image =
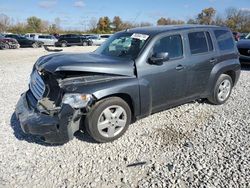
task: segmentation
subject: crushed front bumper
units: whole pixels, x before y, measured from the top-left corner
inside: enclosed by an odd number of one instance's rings
[[[21,127],[24,133],[32,134],[41,136],[44,141],[48,143],[53,143],[62,144],[67,142],[73,138],[76,131],[79,130],[79,126],[81,115],[78,110],[72,109],[69,105],[65,105],[59,110],[57,114],[53,116],[45,114],[40,112],[29,103],[28,92],[22,94],[16,106],[15,113],[20,122]]]

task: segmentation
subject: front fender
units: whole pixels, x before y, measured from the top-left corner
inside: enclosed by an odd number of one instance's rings
[[[129,96],[132,102],[134,114],[136,117],[140,115],[141,112],[139,91],[138,80],[136,77],[125,77],[127,78],[122,78],[93,83],[85,84],[84,83],[72,84],[70,87],[66,88],[65,92],[68,92],[92,94],[96,99],[97,100],[111,96],[122,94]]]

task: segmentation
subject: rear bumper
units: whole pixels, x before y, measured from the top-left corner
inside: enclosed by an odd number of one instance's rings
[[[69,106],[65,106],[59,111],[57,115],[51,116],[40,112],[36,109],[29,105],[29,101],[27,98],[27,93],[23,93],[16,106],[15,113],[20,122],[21,127],[24,133],[30,134],[37,135],[41,136],[44,141],[48,143],[53,143],[62,144],[67,142],[72,139],[74,134],[79,128],[80,114]]]

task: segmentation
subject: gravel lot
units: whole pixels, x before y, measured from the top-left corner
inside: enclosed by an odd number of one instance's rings
[[[126,134],[121,138],[113,143],[101,144],[93,143],[89,137],[82,133],[78,133],[75,139],[62,146],[53,146],[44,144],[36,137],[23,134],[18,122],[13,114],[16,103],[20,96],[27,88],[29,74],[34,63],[38,57],[49,53],[42,49],[0,50],[0,183],[0,187],[143,187],[242,187],[250,187],[250,66],[244,67],[239,81],[229,101],[221,106],[216,106],[205,103],[192,102],[170,110],[155,114],[132,124]],[[71,47],[64,50],[70,52],[93,51],[94,47]]]

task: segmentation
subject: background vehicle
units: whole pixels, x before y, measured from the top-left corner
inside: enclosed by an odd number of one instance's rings
[[[0,47],[1,51],[3,49],[5,49],[5,42],[4,44],[1,40],[0,42]]]
[[[34,40],[43,42],[44,44],[45,45],[52,46],[56,45],[54,44],[59,40],[54,37],[55,36],[49,35],[36,35],[34,38]]]
[[[44,45],[50,46],[54,46],[55,44],[58,40],[53,35],[39,34],[26,34],[25,36],[26,38],[31,40],[40,41],[44,43]]]
[[[108,37],[109,39],[110,35],[106,34],[102,34],[104,35],[90,35],[86,37],[90,39],[91,39],[93,43],[93,45],[98,46],[99,46],[107,40]]]
[[[237,44],[238,50],[240,54],[240,62],[243,64],[250,64],[250,39],[244,39],[237,42]]]
[[[64,35],[61,35],[58,40],[59,41],[55,43],[55,46],[59,46],[63,47],[76,45],[85,46],[90,46],[92,45],[92,41],[84,36],[80,35],[72,34],[68,34]]]
[[[231,31],[225,27],[189,25],[137,28],[116,33],[93,53],[85,54],[53,54],[39,58],[36,63],[32,72],[28,91],[21,96],[16,108],[16,114],[19,119],[24,132],[42,136],[44,141],[52,143],[64,143],[72,139],[75,132],[84,127],[89,134],[98,142],[107,142],[115,140],[124,134],[130,123],[154,113],[201,98],[206,98],[212,103],[218,105],[225,103],[229,98],[232,90],[240,76],[240,66],[237,49]]]
[[[12,38],[6,38],[5,36],[1,35],[0,36],[0,40],[2,47],[2,49],[16,49],[20,47],[20,46],[17,40]]]
[[[32,40],[30,40],[24,37],[14,34],[7,34],[9,35],[5,35],[5,37],[12,38],[16,39],[20,45],[20,47],[30,47],[37,48],[43,46],[43,42]]]

